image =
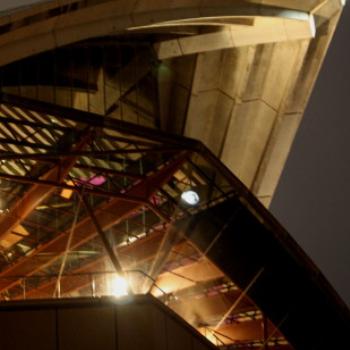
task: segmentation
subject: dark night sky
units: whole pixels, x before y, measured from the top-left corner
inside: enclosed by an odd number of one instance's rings
[[[350,307],[350,3],[345,8],[316,85],[278,187],[271,209],[274,214],[315,262]]]

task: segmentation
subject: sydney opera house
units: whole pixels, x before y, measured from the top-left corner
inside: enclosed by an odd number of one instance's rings
[[[316,266],[268,211],[269,206],[323,60],[345,3],[339,0],[51,0],[6,10],[0,13],[0,349],[111,350],[148,349],[201,350],[210,349],[313,350],[348,349],[350,345],[350,312]]]

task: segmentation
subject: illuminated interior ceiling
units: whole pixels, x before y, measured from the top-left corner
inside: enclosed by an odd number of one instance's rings
[[[0,60],[0,194],[0,298],[6,300],[152,293],[217,345],[245,349],[329,349],[344,344],[349,322],[348,311],[319,272],[263,206],[269,204],[341,10],[341,1],[118,1],[53,1],[5,14],[1,17],[0,38],[2,53]]]

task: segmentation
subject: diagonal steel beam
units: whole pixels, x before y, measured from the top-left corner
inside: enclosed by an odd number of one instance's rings
[[[105,249],[109,258],[113,265],[116,271],[119,275],[123,275],[123,269],[113,249],[110,244],[106,235],[103,229],[100,225],[90,204],[87,198],[83,195],[81,195],[81,198],[84,205],[92,221],[99,236],[103,243]]]
[[[85,277],[93,275],[96,271],[98,276],[100,270],[104,269],[105,256],[100,256],[95,259],[86,263],[70,272],[69,275],[62,276],[61,283],[61,290],[65,293],[78,290],[90,284],[91,284],[91,279]],[[137,257],[137,261],[146,261],[156,253],[157,245],[159,244],[164,233],[162,231],[158,231],[135,242],[131,245],[126,245],[118,248],[118,256],[131,255]],[[57,276],[48,276],[48,280],[44,281],[32,289],[26,290],[26,296],[31,299],[42,298],[46,295],[51,296],[55,285],[55,280],[49,278]],[[23,279],[23,276],[16,276],[13,278]],[[21,296],[13,298],[16,300],[22,298],[22,294]],[[71,275],[75,276],[72,281]],[[79,275],[80,275],[80,278],[74,278]]]
[[[33,184],[23,196],[21,200],[18,201],[10,208],[8,213],[0,217],[0,240],[8,234],[24,220],[36,207],[40,203],[55,191],[54,187],[50,188],[41,184]],[[74,156],[66,156],[60,163],[52,168],[40,178],[44,181],[57,181],[61,182],[68,174],[75,163],[77,158]],[[91,141],[92,135],[91,131],[87,130],[81,140],[71,149],[75,151],[81,150]]]
[[[13,281],[13,279],[5,280],[6,277],[21,275],[31,276],[36,272],[56,261],[63,254],[69,234],[69,229],[54,237],[55,238],[40,246],[29,256],[25,256],[1,272],[0,273],[0,292],[8,289],[20,283],[20,281]],[[148,199],[164,184],[169,181],[172,176],[188,157],[188,152],[183,152],[175,159],[164,166],[156,172],[136,184],[126,193],[131,196]],[[121,222],[143,206],[143,203],[137,203],[115,198],[110,201],[104,203],[97,208],[94,208],[94,213],[102,229],[105,230]],[[97,236],[96,228],[89,216],[85,217],[76,224],[74,234],[71,245],[72,250],[76,249]]]

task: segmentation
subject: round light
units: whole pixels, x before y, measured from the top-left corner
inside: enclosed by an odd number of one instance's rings
[[[128,295],[128,283],[126,279],[122,277],[118,276],[116,276],[112,278],[111,283],[111,294],[116,297],[120,297]]]
[[[192,190],[190,190],[183,192],[181,195],[181,199],[187,204],[193,206],[198,204],[200,199],[199,196],[196,192]]]

